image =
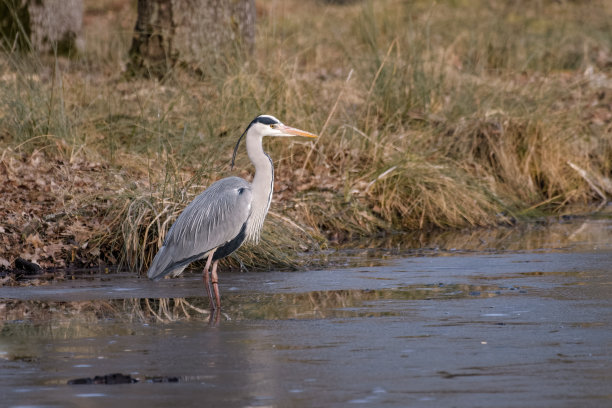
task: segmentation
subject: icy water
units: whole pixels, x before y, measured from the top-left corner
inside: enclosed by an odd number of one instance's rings
[[[300,272],[220,273],[223,313],[211,320],[199,274],[155,283],[129,274],[103,275],[34,287],[0,288],[0,407],[343,407],[348,406],[437,407],[612,407],[612,221],[594,220],[534,228],[540,238],[519,234],[522,244],[506,237],[506,243],[463,240],[464,246],[429,251],[423,256],[378,256],[361,260],[361,266]],[[69,381],[117,373],[131,376],[137,383],[69,385]]]

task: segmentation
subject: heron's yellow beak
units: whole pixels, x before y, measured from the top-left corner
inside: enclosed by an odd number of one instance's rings
[[[312,138],[317,138],[318,136],[312,133],[304,131],[299,129],[284,125],[282,131],[290,135],[307,137]]]

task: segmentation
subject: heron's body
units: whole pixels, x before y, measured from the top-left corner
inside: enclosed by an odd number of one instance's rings
[[[252,183],[237,177],[230,177],[219,180],[195,198],[184,210],[170,229],[161,248],[155,257],[148,271],[148,278],[158,279],[170,274],[179,275],[192,261],[207,258],[207,262],[204,272],[204,279],[209,298],[211,293],[208,281],[208,269],[212,263],[212,281],[215,294],[216,306],[220,307],[216,270],[218,260],[230,255],[246,241],[258,242],[263,223],[272,198],[274,175],[272,160],[263,150],[262,141],[263,136],[298,136],[316,137],[315,135],[286,126],[272,116],[262,115],[254,119],[240,138],[234,152],[234,158],[241,139],[246,135],[247,153],[256,170]]]
[[[207,257],[212,249],[216,249],[213,260],[221,259],[236,250],[244,241],[246,237],[246,226],[251,212],[252,194],[251,184],[239,177],[229,177],[217,181],[193,200],[183,211],[169,231],[163,244],[150,267],[147,276],[152,279],[159,279],[169,274],[178,275],[192,262]],[[222,224],[224,228],[218,228]]]

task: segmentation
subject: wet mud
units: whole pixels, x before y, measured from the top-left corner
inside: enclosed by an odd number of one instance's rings
[[[224,273],[220,277],[223,308],[219,316],[211,316],[199,275],[156,282],[135,278],[133,274],[113,274],[27,287],[0,287],[0,394],[3,406],[74,407],[139,406],[310,407],[314,406],[467,407],[593,407],[612,406],[612,222],[591,220],[598,232],[556,247],[485,251],[462,251],[444,256],[363,257],[361,266],[297,272]],[[572,230],[592,228],[576,224]],[[350,254],[351,265],[360,257]]]

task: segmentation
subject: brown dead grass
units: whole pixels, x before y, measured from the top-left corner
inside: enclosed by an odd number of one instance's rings
[[[343,7],[312,2],[258,2],[257,51],[250,61],[229,60],[201,76],[178,69],[163,81],[127,80],[122,77],[136,9],[118,0],[87,3],[85,23],[87,49],[78,59],[69,60],[8,54],[0,64],[0,129],[2,192],[8,198],[0,209],[3,246],[0,261],[5,266],[21,255],[45,266],[120,262],[137,271],[145,269],[171,224],[187,203],[214,180],[232,174],[251,178],[251,167],[242,149],[234,172],[229,170],[230,149],[252,116],[270,112],[289,124],[321,134],[317,141],[265,141],[276,168],[275,194],[262,245],[243,249],[230,263],[252,267],[299,266],[304,260],[294,254],[390,231],[446,229],[504,224],[521,217],[591,211],[611,196],[605,185],[612,175],[612,45],[609,38],[610,2],[489,2],[482,0],[455,2],[353,2]]]

